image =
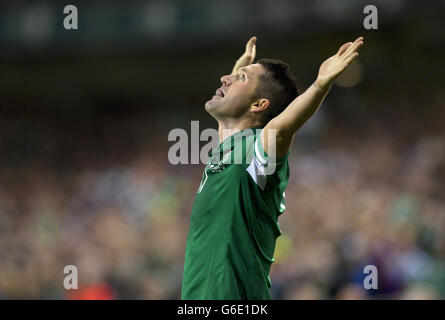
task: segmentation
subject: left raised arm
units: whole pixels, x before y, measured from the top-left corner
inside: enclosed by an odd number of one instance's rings
[[[275,130],[276,136],[276,157],[284,156],[289,150],[294,134],[316,111],[329,91],[334,81],[358,55],[358,50],[363,44],[363,37],[359,37],[353,43],[349,42],[342,45],[336,54],[324,61],[320,67],[316,81],[302,94],[297,97],[284,111],[270,121],[265,127],[262,134],[261,139],[264,150],[269,153],[268,130],[271,129]]]
[[[239,68],[247,66],[253,63],[254,60],[256,55],[256,42],[257,38],[253,35],[248,41],[246,44],[245,51],[241,57],[237,60],[232,70],[232,75],[237,73]]]

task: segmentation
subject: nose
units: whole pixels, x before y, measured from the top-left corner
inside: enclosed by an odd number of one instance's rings
[[[224,75],[226,76],[222,76],[220,79],[220,80],[223,84],[225,86],[229,86],[231,85],[230,76],[228,75]]]

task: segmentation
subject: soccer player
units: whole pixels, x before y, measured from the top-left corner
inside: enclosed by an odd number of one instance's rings
[[[209,153],[210,159],[205,169],[193,206],[189,231],[187,239],[181,299],[270,299],[269,290],[271,283],[269,275],[277,237],[281,234],[278,219],[285,209],[284,198],[289,176],[288,154],[295,132],[314,114],[329,91],[334,81],[358,55],[358,50],[363,44],[363,37],[342,45],[337,53],[322,63],[315,81],[303,94],[298,94],[294,77],[285,63],[272,59],[262,59],[253,64],[256,50],[256,38],[252,37],[247,43],[245,52],[237,61],[231,74],[221,77],[222,85],[205,105],[206,111],[217,121],[220,144],[219,148]],[[233,159],[238,156],[242,160],[238,163]],[[232,134],[227,137],[227,129]]]

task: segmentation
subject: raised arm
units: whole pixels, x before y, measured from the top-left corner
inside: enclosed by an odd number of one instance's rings
[[[245,51],[241,57],[237,60],[234,66],[231,75],[238,73],[238,69],[246,66],[252,64],[255,58],[256,54],[256,40],[257,40],[255,36],[254,36],[249,39],[249,40],[246,45]]]
[[[334,81],[358,55],[358,50],[363,44],[363,37],[359,37],[353,43],[349,42],[342,45],[336,54],[329,58],[321,64],[317,78],[313,84],[304,93],[300,95],[281,113],[270,121],[265,127],[262,134],[261,139],[264,150],[273,154],[273,150],[269,150],[269,146],[268,137],[268,130],[272,129],[276,130],[276,157],[284,156],[289,150],[294,134],[316,111],[329,91]]]

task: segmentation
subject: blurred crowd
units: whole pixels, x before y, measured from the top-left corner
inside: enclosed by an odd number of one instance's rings
[[[168,130],[175,128],[189,129],[191,120],[200,120],[200,131],[215,125],[203,109],[203,103],[220,84],[219,77],[229,71],[251,34],[258,36],[258,58],[276,57],[289,63],[301,86],[310,86],[321,61],[336,52],[339,45],[360,35],[366,37],[366,49],[341,77],[320,110],[296,136],[289,159],[291,174],[286,192],[286,209],[279,222],[283,233],[278,239],[271,274],[271,294],[274,299],[445,299],[445,117],[443,81],[444,56],[443,3],[412,1],[378,1],[378,29],[363,30],[364,1],[268,1],[210,1],[138,1],[134,4],[120,1],[91,1],[79,6],[79,30],[69,32],[63,27],[63,5],[57,2],[0,1],[0,222],[0,299],[174,299],[180,297],[185,247],[192,205],[205,166],[168,164]],[[77,266],[79,286],[77,290],[64,289],[64,266]],[[378,268],[378,289],[367,290],[362,286],[368,264]]]
[[[425,137],[417,141],[408,149],[397,149],[387,137],[365,140],[352,148],[344,148],[346,141],[338,141],[337,147],[324,148],[305,154],[297,154],[291,163],[291,183],[287,192],[287,211],[280,221],[284,233],[278,242],[276,255],[277,261],[271,273],[276,285],[273,289],[276,298],[299,299],[322,299],[326,298],[351,299],[377,298],[384,299],[445,299],[445,204],[443,194],[444,182],[443,175],[445,155],[445,138],[441,137]],[[366,265],[376,265],[378,272],[378,290],[365,290],[363,284],[365,276],[364,269]]]
[[[388,133],[352,136],[330,132],[322,137],[297,136],[290,157],[291,178],[286,193],[286,212],[279,218],[283,235],[278,238],[273,267],[271,273],[273,299],[445,299],[445,198],[442,193],[445,186],[445,135],[421,135],[409,144],[401,144]],[[119,165],[82,169],[66,173],[56,173],[49,168],[23,167],[19,170],[0,170],[0,298],[73,299],[174,299],[180,296],[185,244],[193,201],[201,176],[202,165],[171,166],[167,160],[167,150],[154,152],[149,149],[134,159],[124,161]],[[63,285],[65,265],[74,265],[78,268],[79,290],[65,290]],[[365,265],[376,265],[378,272],[378,290],[365,290],[363,285]]]

